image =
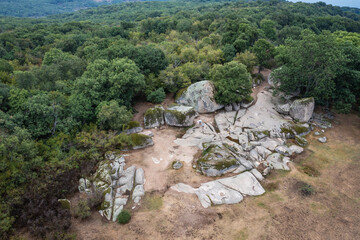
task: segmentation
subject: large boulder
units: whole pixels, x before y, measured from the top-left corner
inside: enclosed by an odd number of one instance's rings
[[[165,111],[164,115],[166,124],[172,126],[185,127],[192,126],[194,121],[194,119],[197,115],[197,114],[194,108],[187,106],[178,105],[170,107],[166,110]]]
[[[224,107],[224,106],[215,102],[214,97],[214,93],[215,89],[213,84],[209,81],[205,80],[206,81],[201,81],[193,84],[188,87],[175,101],[179,104],[186,105],[194,107],[195,110],[200,113],[209,113],[214,112]]]
[[[312,97],[308,98],[300,99],[294,101],[291,105],[290,107],[290,111],[289,112],[291,117],[297,121],[302,122],[308,122],[312,116],[314,110],[315,104],[314,98]]]
[[[152,128],[159,127],[165,123],[164,120],[164,108],[161,106],[156,106],[153,108],[148,108],[144,115],[144,127],[148,129],[148,128]]]

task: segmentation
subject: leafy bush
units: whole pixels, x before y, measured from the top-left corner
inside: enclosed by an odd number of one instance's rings
[[[154,103],[160,103],[164,101],[162,100],[164,100],[166,96],[165,92],[163,88],[160,88],[155,91],[151,92],[147,97],[147,101]]]
[[[88,201],[84,200],[80,200],[77,205],[75,209],[75,217],[77,217],[83,220],[91,216],[91,211],[89,206]]]
[[[131,215],[127,210],[123,210],[118,216],[117,219],[118,223],[123,224],[124,224],[128,223],[131,219]]]

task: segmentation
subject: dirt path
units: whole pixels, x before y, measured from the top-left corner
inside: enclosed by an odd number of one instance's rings
[[[271,70],[269,69],[265,69],[261,71],[261,74],[264,76],[265,80],[258,86],[252,89],[252,91],[251,96],[254,100],[252,104],[253,106],[257,101],[257,96],[259,92],[263,91],[266,87],[270,87],[270,86],[267,81],[268,77],[271,72]],[[256,73],[258,72],[256,69]]]

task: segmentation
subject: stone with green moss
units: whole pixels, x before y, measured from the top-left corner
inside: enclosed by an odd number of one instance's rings
[[[68,209],[69,211],[71,207],[71,203],[70,200],[66,199],[58,199],[58,201],[61,205],[63,209]]]
[[[152,128],[159,127],[165,123],[164,120],[164,108],[161,106],[155,106],[154,108],[150,108],[145,112],[144,117],[144,127],[148,129],[148,128]]]
[[[171,126],[184,127],[188,127],[193,125],[194,120],[197,115],[197,113],[193,107],[178,105],[179,106],[174,106],[170,107],[166,110],[164,115],[166,124]]]
[[[151,137],[143,134],[135,133],[133,134],[131,134],[130,137],[132,144],[132,149],[136,150],[137,149],[141,149],[150,146],[154,145],[154,143]]]
[[[219,145],[213,144],[208,146],[203,150],[202,155],[197,161],[197,168],[199,172],[205,175],[210,176],[220,176],[226,173],[232,169],[237,169],[240,165],[234,155],[229,148],[224,145]]]
[[[295,140],[298,145],[304,147],[306,147],[308,145],[308,141],[303,137],[299,136],[295,136]]]

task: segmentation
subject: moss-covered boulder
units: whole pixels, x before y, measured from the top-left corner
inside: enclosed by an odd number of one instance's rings
[[[71,207],[71,203],[70,200],[66,199],[58,199],[58,201],[61,205],[63,209],[68,209],[69,211]]]
[[[291,117],[297,121],[302,122],[308,122],[310,119],[312,117],[315,105],[315,102],[313,97],[308,98],[300,99],[296,100],[291,104],[289,113]]]
[[[304,147],[306,147],[308,145],[308,141],[303,137],[299,136],[295,136],[295,140],[298,145]]]
[[[194,107],[195,111],[202,113],[209,113],[214,112],[224,107],[223,105],[217,104],[214,98],[214,94],[215,90],[214,86],[211,81],[206,80],[195,83],[191,85],[186,89],[181,90],[177,95],[176,102],[179,104],[190,106]]]
[[[151,128],[159,127],[165,123],[164,120],[164,108],[161,106],[155,106],[154,108],[150,108],[145,112],[144,117],[144,126],[146,129]]]
[[[184,127],[192,126],[194,121],[194,119],[197,115],[197,113],[193,107],[179,105],[175,105],[165,110],[164,116],[166,124],[171,126]]]
[[[197,161],[197,170],[201,173],[208,176],[220,176],[232,170],[234,170],[240,166],[239,162],[234,155],[225,145],[220,145],[212,144],[205,147],[203,151],[202,155]]]

